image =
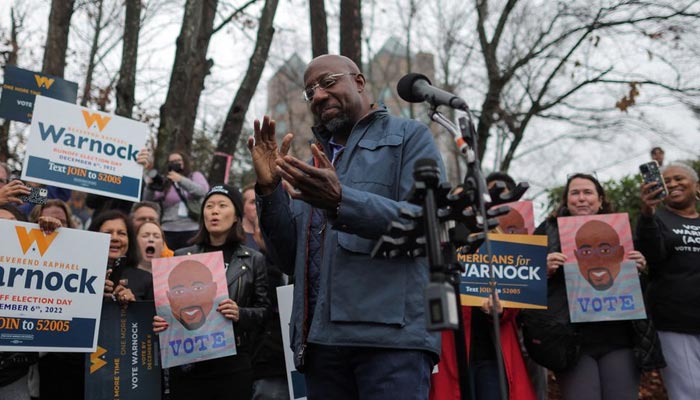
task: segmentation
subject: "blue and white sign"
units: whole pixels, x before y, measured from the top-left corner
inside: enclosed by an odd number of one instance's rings
[[[109,235],[66,228],[60,228],[47,236],[34,224],[0,219],[0,302],[0,351],[92,352],[96,349],[109,244]]]
[[[75,105],[37,95],[27,147],[27,152],[22,173],[22,179],[45,184],[97,194],[109,197],[136,202],[140,201],[143,167],[136,162],[137,153],[145,146],[148,130],[147,125],[127,118],[92,110]]]
[[[0,99],[0,118],[12,120],[30,124],[35,98],[39,95],[56,99],[75,104],[77,99],[78,84],[55,76],[22,69],[11,65],[5,65],[4,70],[4,81],[2,87],[2,95]]]
[[[503,307],[514,308],[545,309],[547,305],[546,272],[547,237],[538,235],[502,234],[489,233],[492,251],[490,255],[486,253],[485,243],[473,254],[457,254],[458,261],[463,263],[464,269],[461,276],[460,293],[462,306],[481,306],[484,301],[491,293],[491,273],[495,276],[497,292]]]

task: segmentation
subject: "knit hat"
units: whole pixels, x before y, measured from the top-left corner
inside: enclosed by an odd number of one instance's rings
[[[228,197],[232,202],[235,208],[235,213],[240,221],[243,217],[243,198],[241,193],[239,189],[235,187],[228,185],[217,185],[210,188],[210,189],[204,197],[202,201],[202,214],[203,212],[205,203],[209,197],[216,194],[220,194]]]

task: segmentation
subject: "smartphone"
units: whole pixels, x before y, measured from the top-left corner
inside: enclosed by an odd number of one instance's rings
[[[25,195],[19,196],[19,199],[26,203],[40,204],[41,205],[45,204],[47,200],[48,192],[47,188],[36,187],[32,187],[29,195]]]
[[[661,199],[667,196],[668,192],[664,181],[661,175],[657,161],[654,160],[643,164],[642,163],[639,167],[644,183],[656,182],[656,186],[651,190],[654,191],[662,187],[662,191],[654,199]]]

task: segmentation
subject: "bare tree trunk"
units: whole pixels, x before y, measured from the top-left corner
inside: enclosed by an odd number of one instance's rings
[[[96,0],[97,13],[95,23],[95,28],[93,38],[91,45],[88,63],[82,97],[80,104],[84,107],[87,106],[89,100],[92,87],[92,79],[95,66],[96,56],[99,45],[99,39],[102,29],[103,5],[103,0]]]
[[[324,0],[309,0],[310,19],[312,46],[312,54],[313,58],[328,53],[328,46],[327,19]]]
[[[10,8],[11,16],[10,45],[10,51],[6,53],[5,65],[16,65],[17,63],[19,49],[18,42],[18,28],[22,23],[22,18],[18,21],[14,7]],[[7,162],[11,155],[10,153],[8,141],[9,141],[9,135],[11,120],[5,119],[0,129],[0,162]]]
[[[203,89],[205,76],[209,74],[213,61],[206,58],[208,47],[212,33],[218,0],[187,0],[180,34],[176,42],[176,53],[167,95],[165,102],[160,109],[160,122],[155,159],[156,165],[167,157],[170,152],[177,150],[189,153],[191,149],[194,126],[200,96]]]
[[[340,53],[354,61],[362,71],[362,36],[361,38],[362,30],[361,0],[341,0],[340,5]]]
[[[67,50],[70,25],[70,21],[74,10],[74,0],[52,0],[47,37],[46,39],[44,56],[42,66],[42,72],[48,74],[63,77],[66,63],[65,59]]]
[[[121,63],[118,83],[116,89],[116,99],[117,105],[115,114],[131,118],[133,109],[135,102],[135,80],[139,37],[140,29],[141,7],[141,0],[127,0],[123,40],[122,58]]]
[[[274,33],[273,22],[279,0],[266,0],[261,14],[254,51],[249,61],[249,66],[242,82],[236,94],[228,113],[216,148],[216,152],[233,155],[240,138],[245,117],[251,100],[255,92],[268,57],[270,47]],[[226,174],[226,158],[221,156],[214,156],[208,179],[213,183],[223,182]]]

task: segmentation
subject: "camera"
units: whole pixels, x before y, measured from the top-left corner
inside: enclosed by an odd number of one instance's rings
[[[150,169],[146,174],[152,181],[149,185],[149,189],[156,191],[163,191],[167,180],[167,177],[161,174],[155,169]],[[181,164],[178,162],[169,162],[167,165],[168,172],[173,171],[178,173],[182,173],[183,171]]]
[[[181,164],[178,162],[169,162],[167,168],[169,172],[172,171],[179,173],[182,173],[183,170]]]
[[[150,190],[157,191],[163,191],[165,187],[165,183],[167,178],[162,175],[155,169],[150,169],[145,175],[150,178],[152,182],[148,186]]]

